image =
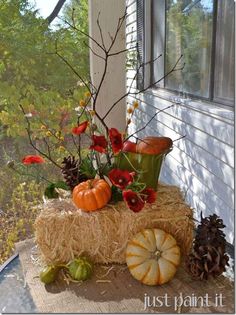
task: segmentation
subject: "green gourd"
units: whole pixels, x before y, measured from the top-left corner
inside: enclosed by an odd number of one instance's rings
[[[79,281],[83,281],[88,279],[91,277],[93,269],[92,265],[85,257],[81,257],[76,259],[75,259],[72,261],[67,265],[70,276],[75,280]]]
[[[44,267],[42,271],[41,271],[39,276],[41,281],[46,284],[49,284],[55,281],[56,278],[59,270],[60,270],[60,267],[51,265],[52,266],[48,266]]]

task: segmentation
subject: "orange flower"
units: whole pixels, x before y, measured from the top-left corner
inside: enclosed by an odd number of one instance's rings
[[[45,162],[45,161],[41,156],[35,155],[28,155],[26,156],[22,159],[22,163],[26,165],[35,164],[40,164]]]
[[[86,102],[84,100],[80,100],[79,104],[81,107],[85,107],[86,106]]]
[[[88,98],[91,97],[91,93],[88,91],[84,93],[84,96]]]
[[[138,101],[134,101],[133,104],[133,106],[135,109],[139,107],[139,105]]]
[[[133,113],[133,109],[132,108],[128,108],[127,111],[128,114],[132,114]]]
[[[106,153],[106,149],[108,144],[106,139],[105,136],[99,136],[93,135],[92,137],[93,143],[90,147],[91,150],[93,150],[97,151],[101,153]]]
[[[72,133],[76,135],[81,135],[79,134],[84,133],[88,125],[88,121],[86,121],[82,123],[76,127],[73,127],[72,129]]]

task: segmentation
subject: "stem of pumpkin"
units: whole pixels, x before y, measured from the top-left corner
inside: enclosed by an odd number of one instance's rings
[[[92,180],[90,180],[88,181],[89,189],[91,189],[93,188]]]

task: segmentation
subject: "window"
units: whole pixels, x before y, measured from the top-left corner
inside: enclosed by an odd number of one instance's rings
[[[235,49],[234,34],[234,0],[164,0],[149,0],[149,8],[147,5],[148,1],[144,1],[145,7],[142,12],[145,13],[145,26],[150,23],[150,31],[144,30],[145,44],[148,38],[151,44],[149,54],[145,53],[145,61],[154,60],[158,55],[162,54],[165,56],[152,63],[150,70],[150,83],[154,83],[172,68],[178,58],[183,54],[185,65],[183,71],[178,71],[171,74],[162,82],[157,86],[173,91],[186,93],[191,96],[198,98],[203,98],[210,101],[232,106],[234,103],[234,63]]]

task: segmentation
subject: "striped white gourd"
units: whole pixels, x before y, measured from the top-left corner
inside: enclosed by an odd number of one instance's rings
[[[175,238],[171,235],[160,229],[145,229],[140,232],[130,241],[128,243],[126,251],[126,262],[130,272],[134,278],[147,285],[161,285],[171,280],[174,276],[180,263],[180,249],[176,242]]]

